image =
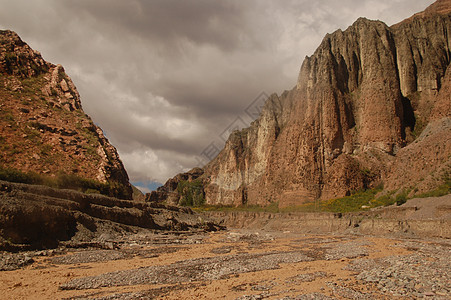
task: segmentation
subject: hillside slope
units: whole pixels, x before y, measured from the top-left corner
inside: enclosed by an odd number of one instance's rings
[[[109,142],[102,132],[82,110],[79,93],[61,65],[54,65],[45,61],[38,52],[33,50],[13,31],[0,31],[0,167],[4,173],[19,171],[26,173],[33,172],[35,177],[54,178],[63,177],[68,184],[75,179],[87,179],[108,187],[110,195],[131,200],[132,191],[127,174],[115,148]]]

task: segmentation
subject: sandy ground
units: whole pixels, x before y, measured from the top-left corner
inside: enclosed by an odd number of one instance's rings
[[[17,270],[0,272],[0,299],[195,299],[358,299],[362,297],[377,299],[412,298],[414,294],[405,294],[406,298],[391,291],[382,291],[374,284],[357,279],[359,271],[348,267],[356,260],[379,262],[388,257],[407,257],[425,245],[439,246],[445,256],[450,254],[450,240],[416,241],[376,237],[328,235],[306,235],[287,232],[254,232],[241,230],[206,234],[195,239],[187,238],[182,242],[176,237],[154,243],[141,237],[140,242],[124,244],[115,250],[88,249],[63,251],[61,255],[35,256],[32,264]],[[433,295],[447,299],[448,289]],[[418,290],[428,296],[428,290]],[[450,277],[443,279],[451,284]]]

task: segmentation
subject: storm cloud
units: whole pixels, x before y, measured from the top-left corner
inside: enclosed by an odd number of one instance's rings
[[[220,134],[262,92],[279,93],[294,86],[303,58],[312,54],[326,33],[330,33],[340,28],[345,29],[361,16],[371,19],[379,19],[391,25],[427,7],[432,0],[346,0],[342,1],[266,0],[233,1],[189,0],[75,0],[1,0],[0,28],[14,30],[33,48],[41,52],[45,59],[56,64],[62,64],[75,83],[81,95],[83,108],[104,131],[121,156],[132,182],[163,182],[169,177],[200,164],[199,158],[202,152],[212,141],[221,146]]]

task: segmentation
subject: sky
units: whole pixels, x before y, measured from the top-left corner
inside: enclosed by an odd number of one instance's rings
[[[44,59],[52,63],[62,65],[75,84],[81,96],[83,109],[104,132],[110,141],[117,149],[132,182],[142,190],[147,192],[179,173],[204,164],[220,150],[231,128],[248,126],[255,114],[249,114],[249,108],[256,108],[269,94],[282,92],[295,86],[299,70],[305,56],[312,54],[325,35],[339,29],[344,30],[360,17],[383,21],[390,26],[426,8],[433,0],[318,0],[314,1],[296,0],[107,0],[0,0],[0,28],[13,30],[34,49],[40,51]]]

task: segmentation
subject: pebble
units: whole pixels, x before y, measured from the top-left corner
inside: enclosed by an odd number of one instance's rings
[[[370,283],[377,283],[376,288],[383,294],[395,297],[406,297],[410,298],[431,297],[435,299],[451,299],[449,287],[451,280],[451,276],[449,272],[451,269],[451,251],[449,246],[437,246],[420,242],[414,243],[418,250],[410,254],[402,256],[391,256],[380,259],[366,259],[368,258],[355,259],[347,269],[360,272],[356,277],[359,280]],[[415,242],[408,242],[404,246],[412,248],[411,244]]]

